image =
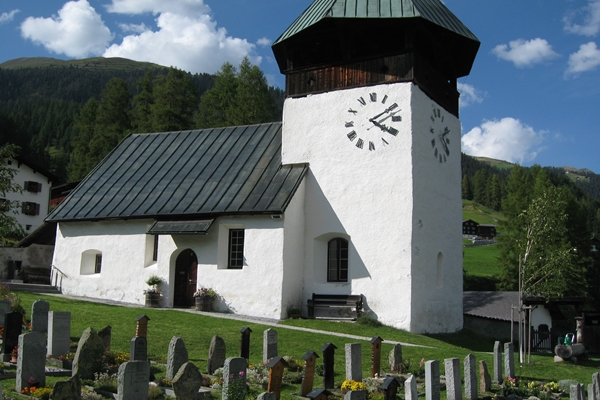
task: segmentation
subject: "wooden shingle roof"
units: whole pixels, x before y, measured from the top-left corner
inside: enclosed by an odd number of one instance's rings
[[[264,124],[166,133],[132,134],[121,142],[48,217],[47,221],[59,222],[64,221],[141,218],[170,219],[196,219],[238,214],[282,214],[301,182],[308,168],[307,164],[281,165],[281,145],[282,123]]]

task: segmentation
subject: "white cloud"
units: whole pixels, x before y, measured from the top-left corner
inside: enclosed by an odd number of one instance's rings
[[[271,45],[272,43],[273,42],[269,39],[265,37],[258,39],[256,44],[259,46],[263,47],[267,47]]]
[[[513,62],[517,68],[528,67],[553,59],[559,56],[552,48],[550,44],[545,39],[537,38],[528,41],[521,39],[510,41],[508,45],[505,44],[497,45],[492,51],[496,56],[507,61]]]
[[[9,11],[11,12],[4,12],[1,14],[0,15],[0,24],[12,21],[17,13],[21,11],[17,9],[13,10]]]
[[[600,30],[600,0],[591,0],[588,5],[577,12],[565,17],[563,20],[565,24],[564,28],[566,32],[587,36],[596,36]],[[585,14],[583,20],[583,24],[572,23],[573,18],[577,15],[582,13]]]
[[[569,58],[569,64],[565,74],[566,76],[571,75],[576,75],[582,72],[593,70],[600,65],[600,52],[595,42],[589,42],[589,43],[581,45],[579,51],[570,55]]]
[[[142,61],[154,62],[161,65],[172,66],[195,73],[200,72],[214,73],[219,70],[222,65],[226,61],[237,64],[247,55],[254,64],[260,64],[262,58],[254,55],[256,46],[245,39],[235,38],[227,35],[227,31],[223,28],[217,28],[217,24],[208,13],[189,12],[193,7],[198,11],[205,11],[209,9],[201,1],[185,0],[164,2],[160,0],[115,0],[109,8],[112,12],[133,12],[135,6],[146,12],[158,13],[156,30],[148,29],[140,33],[125,36],[120,44],[112,44],[102,55],[106,57],[122,57]]]
[[[470,155],[486,157],[503,160],[516,163],[524,163],[534,160],[541,149],[539,146],[542,143],[545,133],[544,131],[536,131],[531,127],[514,118],[507,117],[500,120],[486,121],[480,126],[475,128],[463,135],[461,140],[463,152]]]
[[[460,92],[459,103],[460,107],[466,107],[474,103],[482,103],[485,94],[481,92],[473,86],[469,84],[462,83],[458,83],[458,91]]]
[[[70,57],[81,58],[101,54],[112,39],[112,35],[110,31],[105,25],[100,16],[90,5],[86,0],[68,1],[58,12],[58,16],[48,18],[38,18],[28,17],[21,25],[21,35],[25,38],[42,45],[52,52],[65,54]]]
[[[144,23],[138,24],[132,24],[120,23],[119,26],[123,32],[128,32],[141,33],[149,30],[149,29]]]

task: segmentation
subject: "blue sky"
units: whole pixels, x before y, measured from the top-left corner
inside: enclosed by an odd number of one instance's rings
[[[600,141],[599,137],[600,101],[600,0],[444,0],[445,5],[462,20],[480,40],[482,44],[470,75],[459,80],[463,134],[463,151],[469,154],[496,158],[529,166],[535,163],[545,166],[571,166],[600,172]],[[214,73],[226,60],[236,65],[246,55],[262,68],[271,84],[282,87],[285,82],[273,59],[270,45],[309,4],[311,0],[55,0],[0,0],[0,63],[14,58],[43,56],[65,59],[101,56],[117,56],[177,67],[188,71]]]

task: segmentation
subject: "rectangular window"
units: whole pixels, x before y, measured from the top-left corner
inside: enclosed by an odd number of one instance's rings
[[[153,261],[157,261],[158,257],[158,247],[159,235],[154,235],[153,246],[153,252],[152,259]]]
[[[102,254],[96,254],[95,257],[95,267],[94,272],[97,274],[101,273],[102,261]]]
[[[335,238],[328,242],[328,282],[348,282],[348,241],[341,238]]]
[[[24,186],[24,190],[32,193],[36,193],[41,192],[42,186],[42,184],[38,182],[29,181],[25,181]]]
[[[229,229],[229,257],[228,268],[233,269],[242,269],[244,260],[243,254],[244,246],[244,229]]]
[[[27,215],[34,216],[39,215],[40,209],[40,205],[36,203],[30,202],[23,202],[22,205],[22,214]]]

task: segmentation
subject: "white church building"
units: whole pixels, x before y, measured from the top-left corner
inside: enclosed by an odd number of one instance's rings
[[[265,318],[284,319],[290,306],[301,307],[307,316],[307,301],[314,294],[362,295],[365,314],[388,325],[418,333],[456,332],[463,327],[461,174],[460,123],[458,117],[457,78],[468,75],[479,47],[478,39],[438,0],[315,0],[272,46],[287,84],[282,122],[257,125],[162,133],[132,134],[116,147],[47,219],[58,223],[53,265],[63,273],[62,293],[144,304],[145,280],[152,275],[162,276],[163,307],[189,307],[197,287],[213,287],[219,295],[215,310]]]

